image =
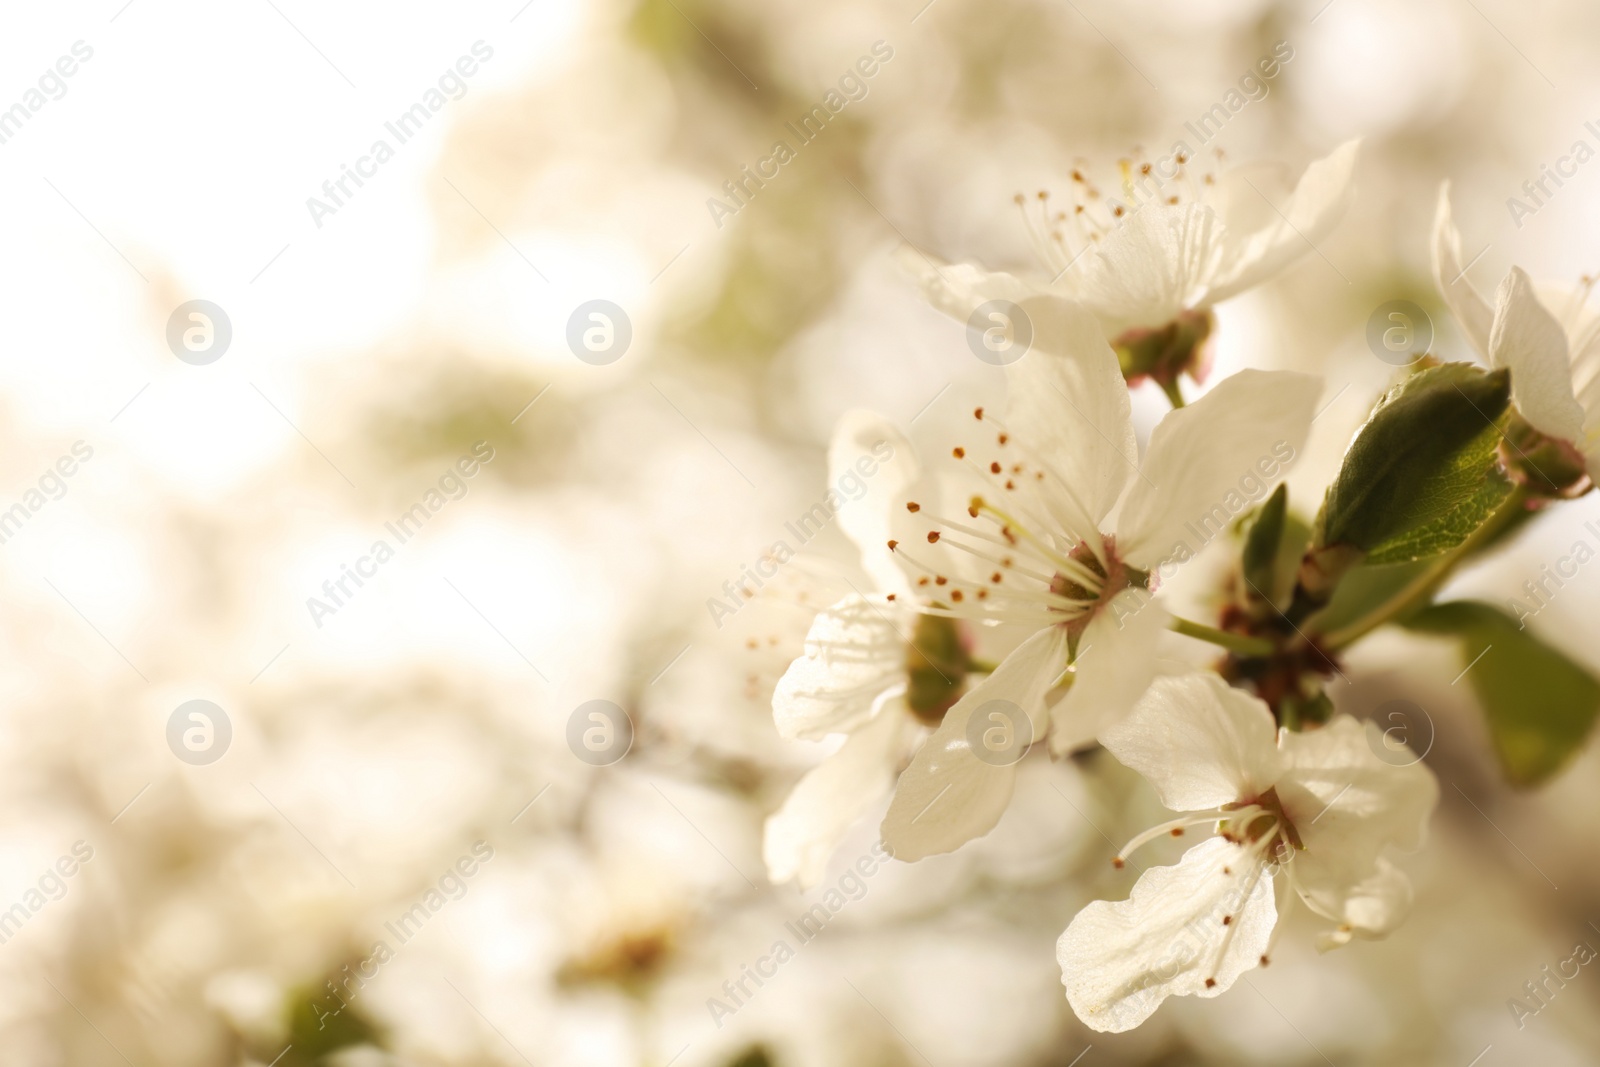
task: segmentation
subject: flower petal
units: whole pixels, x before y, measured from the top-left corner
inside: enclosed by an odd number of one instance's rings
[[[1433,242],[1433,266],[1436,283],[1447,305],[1458,321],[1467,337],[1480,354],[1488,355],[1493,313],[1489,305],[1466,276],[1461,253],[1461,238],[1455,223],[1449,195],[1449,183],[1445,182],[1441,186],[1434,227]]]
[[[1584,414],[1574,395],[1566,334],[1561,325],[1538,300],[1526,272],[1514,266],[1499,288],[1489,344],[1489,359],[1492,366],[1511,370],[1512,403],[1527,422],[1544,434],[1569,442],[1581,442]]]
[[[1124,718],[1153,681],[1157,667],[1156,645],[1171,618],[1163,606],[1148,592],[1129,588],[1116,596],[1089,622],[1080,641],[1073,681],[1065,696],[1051,710],[1050,752],[1060,756],[1093,742],[1106,728]]]
[[[837,751],[802,777],[779,810],[766,820],[762,851],[770,880],[775,884],[797,879],[802,891],[816,884],[824,876],[829,859],[854,822],[890,788],[912,721],[900,702],[890,702],[876,717],[861,725]]]
[[[819,613],[807,633],[804,654],[793,661],[777,684],[773,698],[774,718],[779,734],[786,739],[819,739],[831,733],[851,731],[874,713],[884,693],[905,683],[907,644],[900,609],[882,598],[851,595]]]
[[[1356,885],[1346,887],[1341,895],[1322,895],[1314,909],[1339,920],[1339,926],[1318,935],[1318,949],[1325,952],[1348,944],[1353,938],[1378,939],[1386,936],[1399,926],[1410,912],[1413,900],[1413,891],[1409,878],[1387,859],[1380,858],[1373,874]]]
[[[1118,361],[1093,316],[1084,307],[1062,297],[1044,296],[1027,299],[1022,305],[1031,322],[1035,340],[1029,353],[1009,368],[1007,420],[1019,443],[1049,465],[1062,484],[1049,486],[1068,495],[1077,538],[1094,536],[1137,466],[1138,452],[1131,419],[1131,404]]]
[[[1036,290],[1010,273],[991,271],[970,263],[945,263],[924,254],[911,246],[902,246],[895,257],[901,267],[917,279],[922,296],[934,307],[965,325],[974,311],[989,300],[1002,299],[1019,304]]]
[[[1131,328],[1165,326],[1182,311],[1201,302],[1208,281],[1218,268],[1226,238],[1224,223],[1210,207],[1198,204],[1175,206],[1148,203],[1135,210],[1096,244],[1077,284],[1077,292],[1100,319],[1105,334],[1114,337]]]
[[[1344,142],[1330,154],[1308,166],[1282,211],[1272,204],[1268,226],[1242,235],[1235,211],[1224,214],[1233,247],[1228,248],[1222,264],[1205,297],[1206,304],[1217,303],[1265,281],[1311,249],[1335,227],[1354,197],[1354,171],[1359,155],[1360,140]],[[1265,197],[1259,189],[1250,189],[1257,198]]]
[[[1292,372],[1244,370],[1227,378],[1194,404],[1167,413],[1153,432],[1139,478],[1130,486],[1118,520],[1118,553],[1133,566],[1148,570],[1177,555],[1190,556],[1203,546],[1196,530],[1209,523],[1213,534],[1253,502],[1264,498],[1280,475],[1304,448],[1322,386],[1320,378]]]
[[[863,567],[881,592],[909,592],[909,584],[886,545],[892,535],[890,517],[906,490],[918,479],[920,466],[911,444],[890,421],[870,411],[853,410],[840,417],[828,450],[829,487],[844,493],[842,482],[857,481],[865,486],[861,496],[845,500],[837,512],[840,528],[860,550]]]
[[[1256,796],[1275,785],[1285,765],[1276,745],[1277,727],[1266,704],[1208,672],[1156,678],[1129,716],[1102,732],[1101,742],[1121,762],[1147,778],[1166,807],[1176,811],[1201,811]]]
[[[980,759],[970,749],[967,726],[972,715],[991,700],[1014,702],[1029,716],[1035,740],[1042,735],[1045,712],[1043,698],[1065,663],[1066,634],[1054,625],[1036,633],[1010,654],[989,677],[975,686],[948,711],[936,732],[923,744],[897,784],[895,795],[882,825],[882,839],[895,857],[908,862],[938,853],[949,852],[992,829],[1010,801],[1015,782],[1016,764],[1000,766]]]
[[[1269,944],[1277,918],[1272,878],[1260,875],[1261,861],[1248,862],[1244,848],[1216,836],[1188,850],[1177,865],[1151,868],[1142,874],[1126,902],[1095,901],[1080,911],[1057,941],[1057,956],[1068,1001],[1084,1024],[1099,1032],[1125,1032],[1146,1020],[1166,997],[1176,995],[1219,996],[1244,972],[1258,965]],[[1231,929],[1226,955],[1218,956]]]
[[[1439,791],[1433,772],[1419,760],[1402,766],[1389,762],[1395,751],[1378,736],[1376,727],[1341,715],[1319,730],[1283,733],[1280,743],[1287,769],[1277,784],[1278,795],[1304,846],[1292,859],[1296,886],[1308,906],[1326,917],[1343,921],[1346,903],[1373,875],[1385,848],[1413,849],[1421,846]]]

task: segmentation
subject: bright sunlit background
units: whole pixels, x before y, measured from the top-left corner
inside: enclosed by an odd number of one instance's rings
[[[894,253],[908,243],[944,258],[1025,264],[1029,245],[1011,197],[1188,140],[1206,165],[1276,160],[1295,172],[1348,137],[1364,137],[1357,200],[1345,223],[1276,282],[1221,309],[1217,375],[1248,365],[1321,372],[1329,405],[1290,489],[1309,512],[1353,429],[1392,373],[1363,340],[1378,304],[1409,298],[1432,312],[1441,355],[1470,358],[1432,289],[1427,246],[1439,182],[1450,179],[1474,280],[1489,291],[1512,263],[1557,283],[1600,269],[1600,160],[1581,167],[1535,213],[1515,219],[1505,203],[1581,140],[1600,150],[1599,9],[1571,0],[1120,0],[506,0],[469,4],[98,0],[14,8],[0,43],[0,275],[7,310],[0,373],[0,686],[0,1059],[26,1065],[547,1064],[580,1067],[1099,1067],[1106,1064],[1577,1065],[1600,1063],[1600,973],[1588,966],[1520,1029],[1505,1003],[1584,943],[1600,948],[1600,758],[1591,751],[1539,793],[1505,788],[1449,648],[1392,636],[1363,647],[1335,700],[1362,718],[1398,695],[1424,707],[1442,799],[1429,848],[1405,861],[1419,889],[1415,917],[1391,939],[1318,958],[1304,911],[1284,926],[1271,965],[1217,1000],[1175,999],[1135,1033],[1097,1036],[1074,1019],[1060,987],[1053,940],[1084,901],[1130,887],[1106,859],[1159,809],[1150,791],[1106,756],[1024,761],[1016,802],[995,832],[949,856],[879,869],[862,895],[727,1019],[707,1010],[876,839],[876,816],[858,826],[816,892],[769,885],[761,860],[761,823],[826,746],[777,739],[769,691],[852,554],[833,528],[721,626],[707,609],[824,491],[826,439],[844,410],[879,409],[935,453],[975,405],[1003,397],[1001,373],[973,358],[960,326],[925,306]],[[1580,538],[1600,545],[1593,497],[1548,517],[1458,587],[1502,601]],[[1596,669],[1600,566],[1580,572],[1532,625]],[[570,742],[574,711],[597,699],[626,709],[634,732],[625,757],[596,767]],[[232,337],[211,363],[182,360],[167,338],[175,310],[196,299],[220,309]],[[623,310],[632,336],[610,363],[575,356],[568,320],[596,299]],[[1291,56],[1203,150],[1186,130],[1282,42]],[[859,96],[809,144],[788,130],[867,55],[878,59]],[[737,212],[707,207],[782,139],[795,155]],[[1146,385],[1134,402],[1146,430],[1165,402]]]

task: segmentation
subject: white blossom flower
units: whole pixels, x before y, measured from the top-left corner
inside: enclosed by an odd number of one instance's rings
[[[779,732],[785,739],[819,740],[835,734],[847,735],[840,748],[802,777],[779,810],[766,820],[763,851],[770,879],[779,883],[795,879],[805,889],[822,879],[829,858],[854,821],[892,787],[896,773],[915,742],[955,698],[968,666],[960,630],[948,620],[927,620],[932,626],[921,625],[909,595],[906,578],[887,549],[895,504],[918,478],[919,467],[910,442],[883,418],[856,410],[842,418],[829,449],[829,485],[853,474],[864,486],[859,497],[841,502],[836,521],[860,549],[862,565],[875,588],[853,593],[816,615],[806,638],[804,653],[791,663],[773,692],[773,714]],[[875,456],[873,473],[866,475],[856,465],[862,456]],[[883,444],[890,445],[889,458],[883,460]]]
[[[1141,464],[1131,421],[1129,395],[1114,355],[1088,311],[1061,297],[1033,297],[1030,304],[1047,304],[1041,348],[1010,369],[1007,427],[977,411],[980,426],[994,426],[993,436],[953,452],[988,484],[960,520],[931,513],[915,501],[906,506],[927,521],[928,544],[896,545],[896,556],[918,572],[917,587],[926,614],[985,623],[1014,622],[1034,632],[990,674],[956,703],[901,777],[883,827],[884,840],[900,860],[949,851],[992,828],[1010,799],[1015,763],[996,764],[973,752],[967,731],[972,715],[999,699],[1025,712],[1035,741],[1046,735],[1046,698],[1074,659],[1069,687],[1048,712],[1051,751],[1059,754],[1084,744],[1130,709],[1156,673],[1156,642],[1170,618],[1151,595],[1153,584],[1199,550],[1268,489],[1304,446],[1321,380],[1297,373],[1247,370],[1230,377],[1193,405],[1169,412],[1156,427]],[[983,562],[976,578],[963,577],[957,564],[975,559]]]
[[[1587,471],[1591,479],[1600,476],[1600,318],[1587,304],[1596,279],[1586,277],[1575,291],[1547,294],[1548,304],[1540,300],[1526,272],[1514,266],[1499,286],[1492,309],[1468,279],[1462,262],[1460,234],[1453,219],[1447,182],[1441,188],[1434,229],[1433,253],[1436,282],[1472,346],[1495,368],[1510,369],[1513,405],[1524,420],[1538,432],[1560,445],[1576,471]],[[1559,316],[1549,310],[1559,306]]]
[[[1068,296],[1088,306],[1100,320],[1107,337],[1120,347],[1155,340],[1153,333],[1177,327],[1197,343],[1210,333],[1210,307],[1269,279],[1332,231],[1353,196],[1353,174],[1360,142],[1351,140],[1308,167],[1290,193],[1271,167],[1237,168],[1193,179],[1194,161],[1181,146],[1160,162],[1122,163],[1122,200],[1105,197],[1080,169],[1072,172],[1070,204],[1057,208],[1049,193],[1017,198],[1040,262],[1041,272],[1024,277],[967,264],[938,265],[920,255],[901,257],[918,274],[929,302],[963,322],[985,301],[999,299],[1021,304],[1026,297],[1047,293]]]
[[[1218,834],[1189,849],[1176,865],[1146,869],[1125,902],[1095,901],[1080,911],[1058,940],[1057,952],[1068,1001],[1085,1024],[1099,1031],[1122,1032],[1142,1023],[1168,995],[1218,996],[1249,969],[1266,964],[1278,912],[1275,894],[1278,873],[1311,910],[1337,924],[1319,943],[1326,950],[1358,937],[1384,937],[1403,920],[1412,900],[1409,879],[1382,855],[1388,848],[1420,848],[1439,791],[1433,773],[1419,762],[1399,767],[1381,758],[1362,723],[1341,715],[1319,730],[1300,733],[1278,729],[1266,704],[1209,673],[1158,679],[1130,716],[1102,733],[1101,741],[1116,758],[1148,779],[1165,807],[1187,814],[1133,838],[1114,861],[1119,865],[1143,843],[1199,825],[1215,824]]]

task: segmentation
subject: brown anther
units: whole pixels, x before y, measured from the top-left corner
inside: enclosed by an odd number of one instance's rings
[[[1223,873],[1226,875],[1231,875],[1231,868],[1226,866],[1223,869]]]
[[[965,451],[963,447],[956,447],[951,451],[954,457],[959,459],[965,457]]]
[[[1001,572],[997,571],[991,575],[990,580],[992,583],[999,584],[1002,580],[1002,576]]]
[[[1139,169],[1141,174],[1146,175],[1150,174],[1152,170],[1152,165],[1149,163],[1143,163]]]
[[[961,602],[964,598],[964,593],[958,589],[951,592],[951,599],[956,602]]]
[[[983,413],[984,409],[980,406],[974,410],[974,416],[976,419],[981,421],[983,417]]]
[[[926,586],[930,583],[930,579],[926,576],[920,576],[917,581],[918,586]]]
[[[907,502],[906,507],[909,512],[914,513],[920,511],[920,504],[916,502]]]
[[[941,586],[948,584],[948,578],[945,576],[935,576],[935,584]]]
[[[1187,162],[1187,156],[1183,152],[1176,155],[1176,162],[1181,165]]]
[[[1125,212],[1125,208],[1120,204],[1113,207],[1112,213],[1114,216],[1120,218]]]
[[[1208,977],[1205,981],[1205,987],[1208,989],[1216,987],[1216,979]]]
[[[1185,831],[1183,827],[1178,827],[1171,830],[1170,832],[1172,837],[1179,837],[1183,836]]]
[[[940,533],[937,531],[930,531],[927,535],[927,540],[929,544],[937,543],[940,538]]]
[[[1076,182],[1084,182],[1086,179],[1080,170],[1074,169],[1071,173],[1072,180]]]
[[[982,600],[987,599],[988,595],[988,589],[979,589],[976,594],[977,599]]]
[[[998,436],[998,443],[1003,446],[1009,442],[1009,436],[1005,433],[1000,433]]]
[[[1011,557],[1003,557],[1001,561],[1001,567],[1010,568],[1015,564]]]
[[[1225,915],[1222,921],[1224,926],[1231,925],[1232,919],[1232,915]]]
[[[1265,967],[1270,964],[1269,956],[1264,955],[1259,956],[1259,962],[1260,966]]]
[[[895,551],[898,544],[897,540],[892,539],[887,542],[887,546],[891,552]]]
[[[1177,205],[1179,202],[1179,198],[1175,195],[1169,197],[1167,203],[1170,205]]]
[[[1014,202],[1019,205],[1022,205],[1025,201],[1025,195],[1019,192],[1014,195]]]
[[[754,650],[758,647],[758,641],[754,638],[748,638],[746,642],[747,648]]]
[[[1042,201],[1048,200],[1049,194],[1047,190],[1040,190],[1036,195],[1039,200]]]
[[[895,601],[897,598],[897,594],[893,593],[886,594],[886,599],[891,602]]]
[[[1005,488],[1009,490],[1015,490],[1015,484],[1012,480],[1008,479],[1005,483]]]
[[[1000,463],[996,461],[992,461],[990,465],[990,470],[992,474],[1000,474],[1003,468]]]
[[[1123,869],[1125,866],[1125,860],[1121,857],[1112,857],[1112,864],[1115,869]]]

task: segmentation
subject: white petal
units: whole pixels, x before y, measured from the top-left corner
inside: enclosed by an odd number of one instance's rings
[[[1286,205],[1269,205],[1270,217],[1266,227],[1243,235],[1232,211],[1225,214],[1230,240],[1226,258],[1206,297],[1206,303],[1216,303],[1263,282],[1315,247],[1336,225],[1354,197],[1354,170],[1359,156],[1359,140],[1349,140],[1331,153],[1307,167]],[[1251,190],[1260,199],[1265,191]]]
[[[840,528],[860,550],[863,567],[881,592],[909,592],[909,584],[887,547],[892,510],[903,502],[903,496],[919,475],[919,464],[911,444],[892,423],[875,413],[855,409],[840,417],[828,450],[829,488],[840,493],[844,500],[837,514]]]
[[[1445,182],[1441,186],[1434,227],[1433,242],[1433,266],[1436,283],[1448,306],[1460,324],[1467,337],[1480,354],[1487,356],[1493,315],[1490,306],[1466,276],[1461,251],[1461,238],[1453,218],[1449,194],[1449,183]]]
[[[1328,894],[1320,896],[1315,911],[1338,920],[1339,926],[1318,936],[1318,949],[1323,952],[1348,944],[1352,938],[1379,939],[1392,932],[1408,916],[1413,900],[1413,892],[1409,878],[1387,859],[1380,858],[1373,873],[1360,883],[1347,887],[1339,897]]]
[[[850,731],[873,714],[884,693],[905,683],[908,625],[899,608],[882,597],[866,598],[852,594],[818,614],[807,635],[804,654],[793,661],[778,683],[773,696],[774,718],[779,734],[788,739],[819,739],[831,733]]]
[[[1130,715],[1101,734],[1102,743],[1119,761],[1143,775],[1155,789],[1163,805],[1176,811],[1200,811],[1256,796],[1275,785],[1285,765],[1276,745],[1276,724],[1266,704],[1208,672],[1156,678]]]
[[[1094,246],[1078,286],[1083,301],[1097,314],[1107,335],[1114,337],[1133,327],[1160,327],[1172,321],[1182,311],[1201,302],[1208,282],[1219,266],[1226,237],[1225,226],[1212,209],[1195,203],[1179,207],[1152,203],[1136,210]]]
[[[1257,965],[1267,949],[1277,917],[1272,879],[1263,875],[1248,889],[1261,864],[1245,862],[1245,848],[1213,837],[1189,850],[1177,865],[1151,868],[1140,877],[1126,902],[1095,901],[1080,911],[1056,943],[1067,999],[1082,1022],[1098,1032],[1121,1032],[1134,1028],[1148,1018],[1166,997],[1176,995],[1216,996],[1226,991],[1241,974]],[[1231,925],[1232,933],[1225,956],[1218,957]],[[1215,978],[1215,984],[1207,989],[1206,979]],[[1232,915],[1230,926],[1221,920]]]
[[[979,306],[991,300],[1002,299],[1019,304],[1036,290],[1007,272],[989,271],[977,265],[966,263],[947,264],[930,257],[909,246],[903,246],[895,255],[900,266],[917,279],[922,295],[932,306],[965,325]]]
[[[1280,743],[1287,768],[1277,784],[1278,794],[1305,847],[1293,859],[1296,885],[1309,907],[1328,918],[1341,919],[1341,902],[1372,875],[1385,848],[1415,849],[1421,845],[1439,793],[1434,774],[1421,760],[1403,765],[1388,762],[1407,750],[1390,748],[1373,727],[1341,715],[1319,730],[1283,733]]]
[[[1073,682],[1064,698],[1052,707],[1050,745],[1051,754],[1061,755],[1084,746],[1096,739],[1105,729],[1126,716],[1154,679],[1157,667],[1156,646],[1171,617],[1150,593],[1129,588],[1112,599],[1089,623],[1080,641]]]
[[[1007,419],[1019,445],[1049,464],[1062,481],[1073,502],[1073,520],[1083,528],[1072,531],[1080,538],[1095,534],[1136,467],[1138,454],[1131,418],[1131,403],[1116,355],[1106,341],[1096,320],[1080,305],[1060,297],[1034,297],[1022,303],[1035,331],[1032,350],[1009,369]]]
[[[823,878],[829,858],[855,821],[892,787],[894,774],[912,722],[900,702],[891,702],[879,714],[850,735],[841,748],[802,777],[779,810],[766,820],[762,851],[770,880],[776,884],[798,879],[800,889],[808,889]]]
[[[1009,803],[1015,783],[1016,764],[1000,766],[980,759],[970,749],[967,727],[973,713],[992,700],[1007,700],[1019,706],[1028,714],[1036,740],[1042,733],[1045,713],[1043,696],[1065,665],[1066,635],[1059,627],[1049,627],[1033,635],[948,711],[936,732],[923,744],[897,784],[895,795],[882,825],[882,840],[896,858],[909,862],[934,854],[948,852],[992,829]]]
[[[1193,404],[1167,413],[1155,428],[1139,477],[1131,484],[1118,519],[1117,551],[1131,565],[1146,570],[1174,557],[1181,545],[1192,555],[1204,543],[1196,531],[1208,524],[1212,535],[1253,502],[1261,500],[1304,448],[1323,383],[1316,377],[1285,371],[1244,370],[1226,379]]]
[[[1584,414],[1574,395],[1566,334],[1558,321],[1538,302],[1527,274],[1514,266],[1499,287],[1489,346],[1490,365],[1511,371],[1512,402],[1525,420],[1542,433],[1569,442],[1581,442]]]

